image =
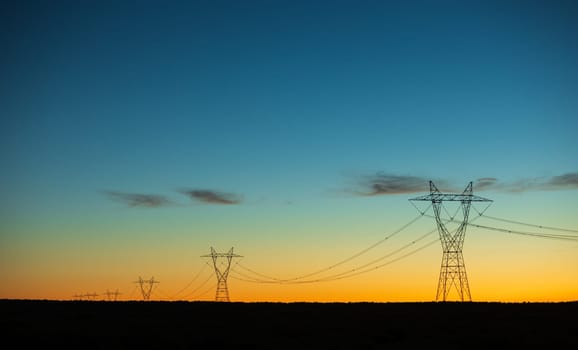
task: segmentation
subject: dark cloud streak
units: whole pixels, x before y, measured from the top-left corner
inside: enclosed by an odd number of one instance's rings
[[[235,194],[203,189],[188,189],[186,190],[180,190],[180,192],[188,196],[192,199],[199,202],[207,204],[228,205],[233,205],[241,203],[241,197]]]
[[[494,178],[486,178],[478,179],[475,184],[474,190],[481,191],[490,191],[511,192],[518,193],[530,191],[550,191],[570,189],[578,189],[578,173],[566,173],[566,174],[555,176],[548,178],[533,178],[521,179],[511,182],[500,182]]]
[[[578,189],[578,173],[567,173],[549,178],[533,178],[521,179],[510,182],[502,182],[493,177],[485,177],[477,179],[474,183],[474,192],[481,191],[492,191],[516,193],[520,193],[528,191],[549,191],[573,189]],[[363,176],[357,179],[357,183],[358,189],[352,191],[354,194],[360,196],[371,196],[386,195],[407,194],[419,192],[429,192],[428,184],[430,179],[420,176],[397,175],[384,173],[380,173],[372,176]],[[432,179],[438,189],[443,192],[448,192],[459,193],[463,190],[459,186],[451,185],[445,180],[437,179]]]
[[[545,185],[554,188],[578,188],[578,173],[567,173],[562,175],[552,177]]]
[[[473,185],[474,190],[478,191],[482,191],[485,189],[490,188],[496,184],[497,180],[496,178],[487,177],[485,178],[481,178],[476,180]]]
[[[121,202],[131,207],[142,207],[155,208],[160,207],[167,206],[173,203],[164,196],[148,194],[142,194],[128,193],[112,191],[103,191],[110,199]]]
[[[380,173],[375,175],[363,177],[359,182],[360,190],[353,190],[357,195],[364,196],[392,195],[399,194],[407,194],[411,193],[424,192],[429,190],[429,179],[423,177],[415,176],[396,175],[383,173]],[[434,181],[441,191],[440,185],[447,190],[446,181],[437,180],[439,181]]]

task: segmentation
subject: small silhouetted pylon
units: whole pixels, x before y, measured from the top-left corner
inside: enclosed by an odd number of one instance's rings
[[[83,294],[75,294],[74,297],[77,300],[93,300],[99,295],[96,293],[85,293]]]
[[[114,292],[110,291],[107,289],[107,291],[103,294],[105,294],[107,298],[106,300],[111,301],[117,301],[118,295],[122,293],[119,293],[118,289],[115,291]]]
[[[148,280],[143,280],[139,275],[139,279],[133,283],[138,283],[142,292],[143,300],[149,300],[155,283],[160,283],[159,281],[155,281],[153,276],[152,278]]]
[[[228,302],[230,301],[227,283],[227,280],[231,264],[232,259],[235,257],[243,257],[233,253],[233,247],[226,253],[217,253],[211,246],[211,253],[208,255],[204,255],[201,257],[208,257],[212,258],[214,268],[217,279],[217,283],[216,296],[215,300],[219,302]],[[220,267],[218,265],[219,258],[225,258],[224,262]]]
[[[481,197],[473,195],[473,185],[471,181],[461,194],[457,193],[441,193],[431,180],[429,183],[430,190],[430,194],[410,199],[412,201],[431,201],[434,212],[443,252],[441,267],[436,296],[436,300],[446,301],[451,290],[455,288],[461,301],[470,301],[472,300],[462,252],[471,203],[474,202],[492,202],[491,200]],[[458,221],[458,229],[451,233],[446,227],[444,221],[448,221],[441,218],[441,213],[444,208],[443,203],[448,201],[459,202],[461,207],[462,219]],[[452,216],[449,221],[456,221]]]

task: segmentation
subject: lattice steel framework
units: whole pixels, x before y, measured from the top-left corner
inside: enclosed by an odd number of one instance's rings
[[[149,300],[154,286],[154,284],[159,283],[159,281],[155,281],[153,276],[150,280],[145,280],[140,277],[139,275],[139,279],[133,283],[138,283],[140,287],[143,298],[143,300]]]
[[[242,257],[241,255],[233,254],[233,247],[226,253],[217,253],[212,246],[210,254],[201,256],[202,257],[208,257],[212,258],[214,268],[217,279],[217,283],[216,296],[215,300],[218,302],[228,302],[230,301],[227,283],[227,280],[231,265],[232,259],[235,257]]]
[[[463,247],[466,229],[468,222],[469,213],[472,202],[492,202],[492,200],[473,195],[473,185],[471,181],[461,194],[441,193],[431,180],[429,181],[430,194],[410,199],[410,201],[431,201],[443,251],[441,267],[436,296],[436,300],[446,301],[451,290],[455,288],[461,301],[470,301],[472,300],[462,251]],[[460,202],[462,217],[458,227],[454,232],[450,232],[447,228],[442,217],[442,210],[445,210],[443,202]],[[452,216],[450,220],[455,221]]]

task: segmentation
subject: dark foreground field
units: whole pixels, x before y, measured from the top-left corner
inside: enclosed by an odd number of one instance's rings
[[[26,349],[53,348],[100,349],[223,349],[230,345],[232,349],[380,349],[425,347],[442,349],[453,348],[457,349],[497,347],[521,348],[578,349],[578,302],[564,303],[287,303],[136,302],[54,301],[0,300],[2,339],[4,344],[14,344],[9,348]]]

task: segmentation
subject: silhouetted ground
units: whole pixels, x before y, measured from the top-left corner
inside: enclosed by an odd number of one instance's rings
[[[223,349],[229,346],[233,349],[371,349],[411,348],[462,349],[495,347],[512,348],[578,349],[578,302],[558,303],[224,303],[198,302],[131,302],[0,300],[2,340],[4,344],[16,344],[9,348],[26,349],[53,348],[100,349]]]

